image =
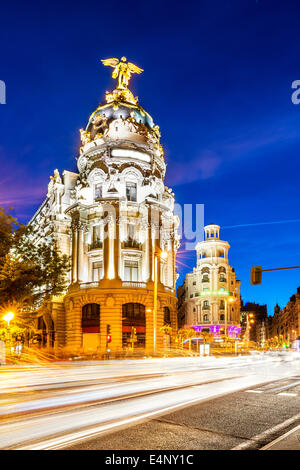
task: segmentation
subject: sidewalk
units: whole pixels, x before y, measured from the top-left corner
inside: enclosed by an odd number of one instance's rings
[[[272,442],[268,444],[259,450],[300,450],[300,425],[299,425],[294,428]]]

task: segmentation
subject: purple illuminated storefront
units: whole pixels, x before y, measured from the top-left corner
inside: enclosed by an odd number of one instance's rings
[[[219,336],[223,334],[225,334],[225,325],[223,324],[205,324],[201,325],[198,325],[190,327],[192,328],[197,332],[201,332],[204,328],[204,330],[208,330],[215,336]],[[228,332],[228,336],[232,338],[236,338],[240,335],[241,331],[241,327],[234,325],[230,325],[230,324],[226,326]]]

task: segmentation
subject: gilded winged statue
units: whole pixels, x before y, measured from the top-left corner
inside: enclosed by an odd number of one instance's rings
[[[136,73],[140,74],[144,70],[140,68],[134,64],[127,61],[126,57],[122,57],[120,60],[116,58],[105,59],[101,60],[104,65],[113,67],[114,69],[111,76],[115,79],[118,79],[118,84],[117,89],[127,89],[129,81],[131,74]]]

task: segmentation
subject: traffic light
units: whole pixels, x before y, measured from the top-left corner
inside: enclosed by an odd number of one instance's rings
[[[250,281],[251,285],[256,285],[261,284],[262,278],[262,268],[261,266],[251,267],[251,272]]]
[[[106,333],[106,342],[108,343],[112,342],[111,341],[110,326],[111,325],[107,324]]]

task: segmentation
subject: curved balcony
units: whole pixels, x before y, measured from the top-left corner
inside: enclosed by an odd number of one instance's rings
[[[103,247],[103,242],[101,240],[97,240],[95,241],[90,244],[88,244],[88,251],[96,250],[98,249],[102,249]]]
[[[135,240],[126,240],[121,243],[121,248],[124,249],[129,249],[142,250],[142,243],[140,243]]]

